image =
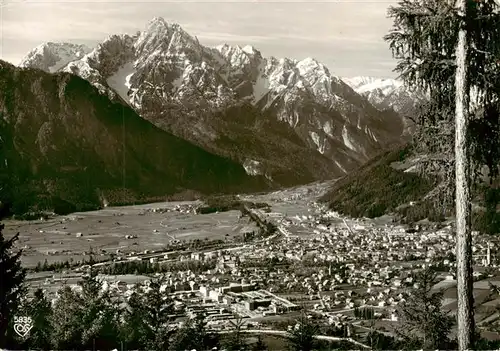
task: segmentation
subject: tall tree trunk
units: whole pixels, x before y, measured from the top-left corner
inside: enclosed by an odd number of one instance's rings
[[[457,312],[458,334],[458,344],[459,350],[469,350],[473,347],[474,321],[472,285],[472,248],[471,227],[470,182],[470,171],[467,134],[469,114],[469,93],[467,60],[469,47],[467,27],[468,9],[467,0],[457,0],[457,5],[463,19],[459,33],[456,51],[456,61],[457,65],[455,85],[456,89],[455,154],[456,194],[455,202],[456,210],[456,247],[458,307]]]

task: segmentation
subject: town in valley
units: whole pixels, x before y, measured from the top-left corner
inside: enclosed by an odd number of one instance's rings
[[[244,320],[243,329],[260,333],[283,334],[283,325],[289,324],[302,313],[324,325],[345,328],[343,339],[362,335],[374,329],[391,336],[398,325],[397,305],[407,300],[419,283],[414,280],[414,273],[426,267],[434,267],[439,273],[434,289],[444,290],[443,309],[452,313],[456,310],[455,242],[451,222],[437,225],[424,220],[411,226],[395,223],[391,217],[385,216],[375,219],[352,219],[331,211],[317,199],[328,187],[328,183],[316,183],[268,194],[235,196],[244,204],[243,209],[203,213],[204,203],[200,201],[159,203],[121,207],[108,207],[98,211],[51,217],[25,222],[6,220],[5,234],[9,236],[19,232],[18,246],[23,249],[22,263],[29,269],[27,280],[31,289],[42,288],[54,300],[63,284],[79,290],[78,282],[92,269],[103,283],[102,287],[120,298],[127,298],[136,284],[146,284],[153,279],[161,278],[162,289],[175,300],[175,320],[181,324],[188,317],[203,312],[211,330],[222,332],[231,328],[230,322],[238,318]],[[496,277],[498,239],[473,232],[474,272],[474,289],[477,325],[486,333],[499,317],[495,307],[500,301],[492,286],[500,284],[500,277]],[[370,319],[364,315],[361,311],[370,311]]]

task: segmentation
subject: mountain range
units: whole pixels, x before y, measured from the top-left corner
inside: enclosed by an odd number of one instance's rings
[[[412,119],[417,113],[418,104],[426,100],[425,95],[421,92],[410,89],[400,81],[395,79],[358,76],[359,77],[343,78],[344,81],[359,94],[365,97],[373,105],[382,111],[388,110],[392,110],[398,113],[402,118],[405,128],[404,134],[410,134],[414,126]]]
[[[344,175],[386,149],[408,138],[408,127],[404,111],[412,102],[412,93],[396,81],[363,78],[343,79],[332,74],[325,65],[312,58],[301,59],[265,57],[255,47],[222,45],[215,47],[202,46],[196,37],[185,32],[179,25],[167,23],[164,19],[157,17],[150,21],[144,30],[133,34],[113,34],[93,48],[71,43],[45,43],[33,49],[21,62],[18,68],[8,68],[14,84],[22,84],[16,77],[25,74],[34,79],[25,83],[43,109],[30,105],[35,115],[43,110],[48,117],[62,113],[57,103],[46,106],[43,101],[78,99],[80,103],[64,110],[65,118],[72,114],[91,119],[106,111],[96,110],[95,101],[99,101],[99,106],[114,106],[114,113],[108,114],[109,122],[122,126],[125,137],[139,132],[125,127],[117,111],[118,107],[143,120],[143,131],[134,140],[148,140],[147,147],[155,147],[144,130],[154,130],[152,140],[163,133],[180,145],[182,140],[188,149],[204,152],[218,162],[225,162],[224,169],[232,169],[231,174],[238,174],[244,184],[252,184],[253,188],[290,186]],[[84,139],[90,148],[99,130],[80,128],[78,136],[68,129],[69,123],[64,131],[60,130],[61,139],[70,138],[77,143]],[[61,95],[61,77],[72,81],[76,75],[90,83],[80,92],[73,90],[71,96]],[[49,132],[62,127],[52,121],[49,127],[32,123],[34,130],[15,130],[19,135],[34,133],[44,135],[48,145],[53,138]],[[100,167],[113,173],[113,166],[121,169],[122,165],[102,160]],[[159,173],[178,172],[168,166],[163,172],[158,159],[150,161]],[[95,145],[91,159],[102,159]],[[194,189],[196,184],[176,185],[183,189]],[[56,81],[45,88],[40,82],[51,79]],[[146,152],[139,142],[130,147]],[[245,171],[245,175],[238,173],[238,163]],[[23,118],[38,118],[22,112]],[[140,165],[130,165],[132,174]],[[85,99],[85,94],[94,96],[94,100]],[[226,190],[220,181],[219,191]]]
[[[0,121],[0,204],[14,214],[55,209],[58,213],[93,209],[109,204],[119,204],[157,200],[164,200],[166,195],[223,193],[262,190],[268,188],[268,182],[264,177],[248,175],[243,166],[229,159],[209,153],[203,149],[156,127],[136,114],[134,110],[120,102],[114,102],[100,92],[86,80],[65,72],[50,74],[39,70],[19,68],[0,60]]]
[[[372,157],[387,145],[399,139],[404,129],[401,117],[390,110],[383,111],[355,91],[341,79],[331,74],[328,68],[313,58],[307,58],[300,61],[287,58],[264,57],[256,48],[222,45],[215,47],[206,47],[176,24],[170,24],[161,18],[153,18],[144,30],[133,35],[123,34],[110,36],[92,50],[81,45],[48,43],[36,48],[24,58],[19,66],[38,68],[49,72],[58,71],[73,73],[87,80],[112,98],[118,97],[137,111],[139,115],[161,128],[212,151],[253,167],[252,172],[266,175],[280,184],[294,183],[327,178],[346,173]]]

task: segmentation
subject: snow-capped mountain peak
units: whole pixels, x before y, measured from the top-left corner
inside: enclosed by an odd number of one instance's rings
[[[147,26],[148,30],[151,30],[152,28],[160,26],[161,27],[168,27],[168,23],[166,21],[163,17],[155,16],[157,17],[153,17],[148,23]]]
[[[353,90],[361,88],[354,84],[352,89],[323,64],[311,56],[300,60],[288,58],[263,57],[260,51],[250,45],[236,46],[225,44],[210,48],[200,44],[197,38],[184,31],[180,25],[166,22],[162,17],[156,17],[147,23],[144,30],[132,36],[127,34],[111,35],[93,50],[88,49],[82,55],[67,59],[60,69],[81,76],[112,97],[118,96],[132,107],[144,118],[184,138],[214,149],[221,147],[214,141],[232,139],[223,128],[226,122],[238,124],[239,115],[233,116],[236,120],[219,123],[206,117],[242,105],[247,106],[260,116],[272,116],[280,129],[272,132],[279,136],[286,129],[285,135],[296,134],[291,140],[295,143],[300,140],[298,148],[307,148],[316,152],[318,157],[333,160],[336,166],[328,165],[342,173],[370,157],[386,141],[399,137],[398,132],[401,121],[398,115],[389,114],[387,128],[381,122],[381,113]],[[399,86],[385,82],[379,85],[382,95],[387,94],[386,87]],[[254,154],[251,159],[259,163],[264,155]],[[368,84],[368,79],[355,78],[356,82]],[[41,52],[40,57],[50,59],[50,53]],[[33,61],[26,58],[26,66],[36,66]],[[242,133],[239,125],[229,132]],[[50,71],[53,64],[38,67]],[[224,151],[233,156],[233,151]]]
[[[243,70],[255,60],[261,58],[260,52],[256,50],[251,49],[250,50],[251,46],[245,46],[243,49],[239,46],[231,46],[227,44],[216,46],[216,50],[221,54],[223,59],[227,60],[230,65]]]
[[[416,113],[416,108],[419,102],[426,99],[425,94],[405,85],[403,82],[395,79],[385,78],[366,77],[360,76],[361,77],[343,78],[343,80],[355,90],[359,94],[365,97],[373,105],[382,110],[391,109],[395,111],[403,117],[403,121],[405,125],[405,134],[410,133],[413,127],[412,121],[405,117],[412,116]]]
[[[92,49],[84,45],[68,43],[62,43],[46,42],[31,50],[19,64],[20,67],[31,67],[41,69],[52,73],[57,71],[70,62],[81,58],[92,50]]]
[[[350,86],[359,94],[367,98],[376,107],[384,109],[391,108],[400,113],[406,109],[414,106],[416,102],[421,96],[418,92],[414,92],[411,88],[404,85],[403,82],[395,79],[386,78],[364,77],[355,77],[351,78],[343,78],[344,82]]]
[[[258,52],[254,47],[250,45],[247,45],[243,47],[242,50],[247,53],[253,55],[257,53]]]
[[[390,94],[393,91],[402,87],[403,86],[403,82],[395,79],[360,76],[361,77],[347,78],[343,80],[359,93],[362,94],[372,91],[376,90],[380,90],[386,95]]]

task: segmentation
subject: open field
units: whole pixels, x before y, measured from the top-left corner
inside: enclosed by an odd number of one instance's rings
[[[71,258],[79,260],[92,249],[96,253],[113,253],[120,249],[124,253],[160,249],[173,240],[214,240],[239,235],[243,231],[258,230],[247,218],[239,219],[240,211],[232,211],[202,215],[174,211],[162,213],[149,211],[153,209],[173,209],[176,205],[197,204],[196,202],[172,202],[122,207],[110,207],[103,210],[72,214],[67,216],[62,216],[43,221],[5,221],[4,235],[10,237],[19,231],[20,235],[18,245],[24,248],[23,263],[29,267],[45,260],[49,262],[67,260]],[[135,236],[128,240],[125,236]]]
[[[500,305],[500,297],[490,293],[488,281],[499,287],[500,283],[499,277],[492,277],[492,278],[474,282],[473,287],[476,323],[480,323],[487,320],[491,319],[490,317],[497,320],[493,315],[496,311],[496,307]],[[456,280],[451,281],[444,281],[436,285],[434,288],[441,288],[444,294],[443,305],[444,309],[452,313],[456,313],[457,305],[457,299]]]

